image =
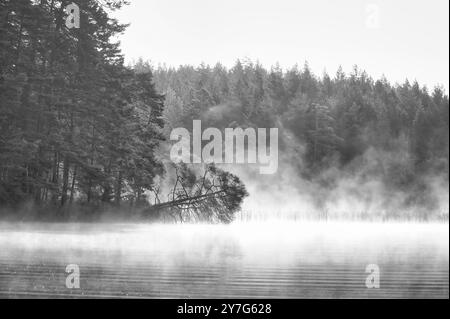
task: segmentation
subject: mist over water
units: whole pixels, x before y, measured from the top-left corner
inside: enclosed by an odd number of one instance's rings
[[[386,221],[390,220],[403,221],[409,220],[422,221],[448,221],[449,213],[449,184],[446,176],[432,175],[422,177],[422,193],[416,193],[417,190],[403,190],[399,188],[388,188],[385,181],[379,171],[385,162],[391,161],[393,156],[402,157],[398,154],[389,154],[370,149],[360,158],[355,162],[355,168],[350,171],[343,171],[335,167],[331,167],[312,180],[299,175],[298,166],[303,164],[300,156],[294,149],[289,154],[280,154],[279,167],[276,174],[262,176],[257,172],[257,168],[250,165],[228,165],[223,167],[239,176],[244,183],[250,195],[244,200],[242,212],[238,216],[238,220],[265,220],[269,219],[296,220],[308,219],[319,220],[347,220]]]
[[[88,296],[209,298],[240,297],[341,297],[448,297],[448,259],[449,243],[448,224],[381,223],[289,222],[236,223],[230,225],[94,224],[0,224],[0,295],[21,296]],[[81,289],[72,290],[65,288],[65,266],[76,263],[80,268]],[[381,270],[381,289],[367,289],[365,267],[370,264],[377,264]]]
[[[163,298],[430,298],[449,298],[448,266],[449,258],[448,193],[447,176],[423,176],[424,198],[418,198],[416,203],[407,203],[415,192],[388,187],[382,177],[390,173],[380,174],[390,162],[402,161],[403,152],[389,153],[369,149],[343,171],[334,165],[312,178],[300,174],[304,149],[297,143],[289,144],[290,135],[283,132],[284,151],[280,152],[278,171],[271,175],[260,175],[258,165],[218,165],[237,176],[244,182],[249,194],[231,225],[189,224],[105,223],[78,224],[74,223],[0,223],[0,296],[15,297],[140,297]],[[69,289],[65,286],[66,266],[72,264],[80,266],[80,289]],[[381,277],[379,289],[367,289],[367,265],[378,265]],[[168,179],[161,181],[162,193],[166,195],[174,181],[168,169]]]

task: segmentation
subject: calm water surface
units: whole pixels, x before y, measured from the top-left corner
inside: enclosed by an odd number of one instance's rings
[[[248,223],[226,225],[153,225],[131,224],[0,224],[0,297],[128,297],[163,298],[359,298],[449,298],[449,224],[425,224],[403,223],[384,224],[370,223],[338,223],[274,222]],[[65,268],[69,264],[77,264],[80,269],[80,289],[67,289]],[[377,264],[380,269],[380,289],[367,289],[365,282],[368,275],[365,271],[368,264]]]

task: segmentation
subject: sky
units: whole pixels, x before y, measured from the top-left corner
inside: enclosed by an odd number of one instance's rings
[[[113,14],[122,22],[131,24],[125,33],[120,36],[121,46],[127,62],[131,62],[141,57],[145,60],[150,60],[154,65],[163,64],[169,66],[209,64],[213,65],[219,62],[230,68],[238,59],[249,58],[269,67],[278,63],[285,69],[297,64],[302,67],[306,60],[314,73],[320,76],[324,71],[334,75],[340,64],[347,73],[356,65],[365,70],[376,79],[384,75],[393,83],[402,83],[406,79],[415,80],[431,89],[436,85],[443,85],[447,94],[449,86],[449,0],[241,0],[129,0],[131,4]]]

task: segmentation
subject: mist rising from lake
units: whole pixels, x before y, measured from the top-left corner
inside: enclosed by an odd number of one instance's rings
[[[4,297],[38,297],[61,296],[84,297],[175,297],[184,298],[273,297],[301,298],[316,297],[334,298],[375,297],[448,298],[449,224],[394,223],[272,222],[236,223],[229,225],[204,225],[84,224],[0,224],[0,295]],[[67,289],[65,267],[69,264],[77,264],[80,268],[80,289]],[[368,264],[377,264],[380,268],[380,289],[367,289],[365,282],[368,275],[365,271]]]

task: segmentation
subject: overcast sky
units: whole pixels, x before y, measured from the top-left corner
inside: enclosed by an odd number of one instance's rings
[[[279,62],[284,69],[298,63],[301,67],[306,59],[312,70],[320,76],[324,70],[333,75],[341,64],[347,73],[355,63],[377,79],[383,74],[392,82],[402,82],[407,78],[411,81],[416,80],[431,88],[437,84],[442,84],[448,93],[449,81],[449,0],[442,0],[285,0],[130,0],[131,4],[115,14],[121,22],[132,24],[121,38],[122,48],[128,62],[141,57],[154,63],[165,63],[170,66],[185,64],[197,65],[203,62],[213,65],[218,62],[231,67],[237,59],[247,57],[259,61],[267,67]]]

